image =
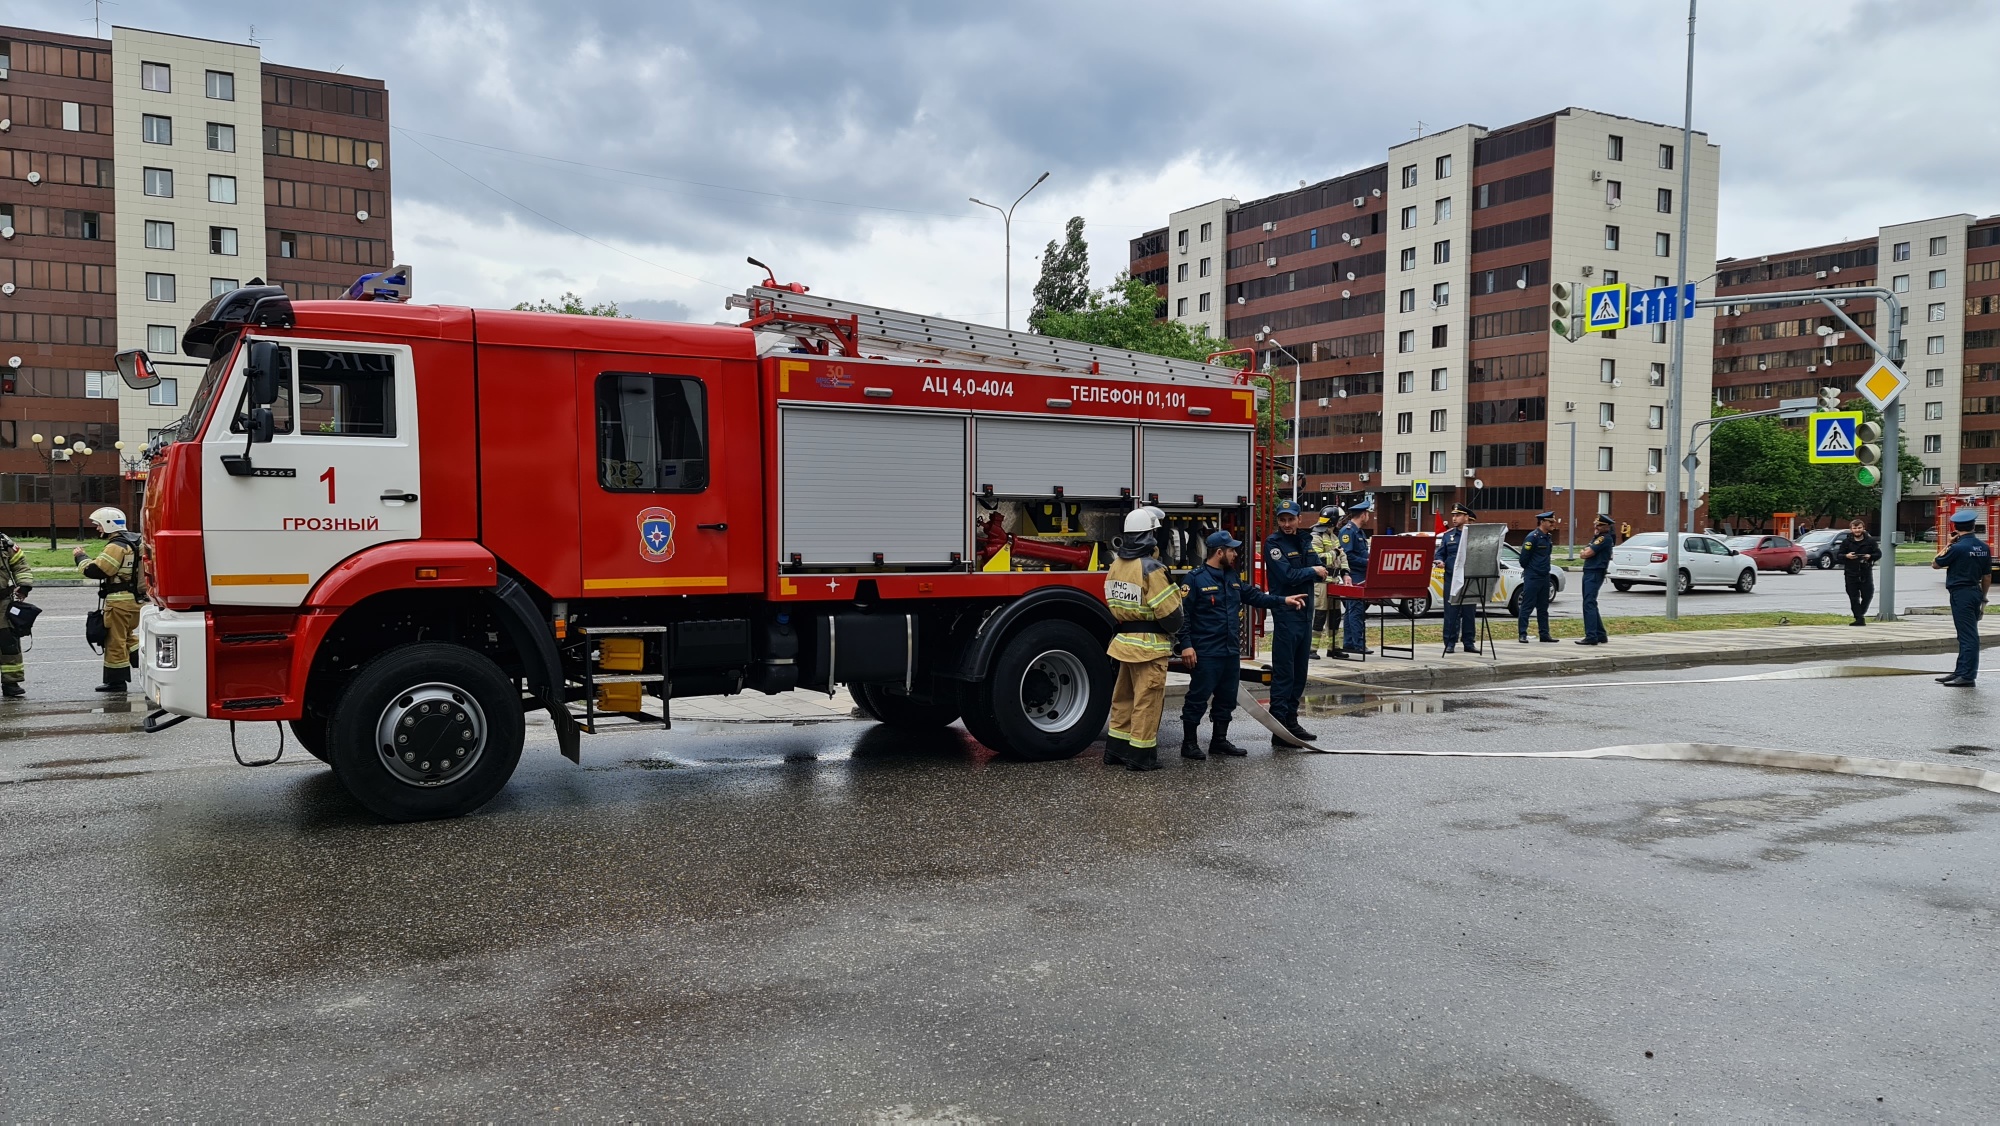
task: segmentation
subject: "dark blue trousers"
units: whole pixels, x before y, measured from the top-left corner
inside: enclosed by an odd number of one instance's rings
[[[1362,599],[1344,599],[1342,648],[1357,652],[1366,648],[1366,619],[1368,603]]]
[[[1958,656],[1953,676],[1965,681],[1975,681],[1978,670],[1980,641],[1978,628],[1982,611],[1982,598],[1980,589],[1975,585],[1956,588],[1947,591],[1958,644]]]
[[[1217,725],[1225,725],[1237,704],[1240,663],[1237,652],[1197,653],[1197,661],[1192,671],[1182,711],[1183,732],[1191,733],[1198,727],[1206,704],[1211,721]]]
[[[1298,703],[1305,685],[1307,664],[1311,638],[1311,610],[1273,610],[1274,628],[1272,651],[1273,681],[1269,709],[1274,717],[1284,720],[1296,719]]]
[[[1597,600],[1608,571],[1585,568],[1582,579],[1582,598],[1585,639],[1603,642],[1609,639],[1604,629]]]
[[[1525,639],[1528,635],[1528,624],[1531,613],[1538,615],[1539,636],[1547,638],[1550,634],[1548,604],[1552,580],[1546,575],[1529,574],[1524,577],[1518,601],[1518,620],[1519,636]]]
[[[1460,604],[1447,600],[1444,607],[1443,643],[1448,650],[1462,644],[1468,652],[1477,647],[1478,604],[1472,603]],[[1444,589],[1449,593],[1452,576],[1447,572]],[[1467,582],[1468,589],[1472,588],[1473,583]]]

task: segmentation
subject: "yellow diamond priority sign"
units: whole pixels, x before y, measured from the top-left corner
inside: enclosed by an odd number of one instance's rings
[[[1885,361],[1879,361],[1874,367],[1857,381],[1857,388],[1877,409],[1886,411],[1908,385],[1907,377],[1894,365]]]

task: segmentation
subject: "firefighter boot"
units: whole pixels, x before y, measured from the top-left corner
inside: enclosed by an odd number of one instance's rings
[[[1157,756],[1157,745],[1143,748],[1130,748],[1127,752],[1128,756],[1125,760],[1128,770],[1138,772],[1158,770],[1161,766]]]
[[[1193,726],[1184,727],[1183,741],[1179,752],[1183,758],[1200,760],[1207,758],[1207,753],[1203,751],[1198,738],[1198,730]]]
[[[0,686],[0,694],[7,698],[18,698],[26,695],[24,687],[18,682],[8,681]]]
[[[125,694],[129,691],[130,667],[121,665],[116,667],[105,667],[103,673],[103,682],[95,688],[96,692]]]
[[[1122,764],[1126,762],[1126,756],[1130,751],[1129,741],[1115,736],[1106,736],[1103,755],[1103,765],[1109,765]]]
[[[1231,743],[1227,738],[1228,720],[1213,722],[1211,739],[1208,748],[1208,754],[1219,757],[1242,757],[1247,755],[1247,750]]]

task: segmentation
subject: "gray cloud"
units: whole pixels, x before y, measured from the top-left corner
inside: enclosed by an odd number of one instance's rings
[[[696,320],[694,310],[685,303],[673,300],[647,299],[634,299],[618,302],[621,311],[639,319],[662,321],[676,321],[683,322]],[[710,316],[707,320],[717,320],[718,316]]]

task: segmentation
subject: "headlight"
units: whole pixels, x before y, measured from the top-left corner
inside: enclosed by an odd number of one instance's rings
[[[156,668],[165,669],[177,668],[178,656],[178,636],[164,635],[155,638],[155,655],[154,664]]]

